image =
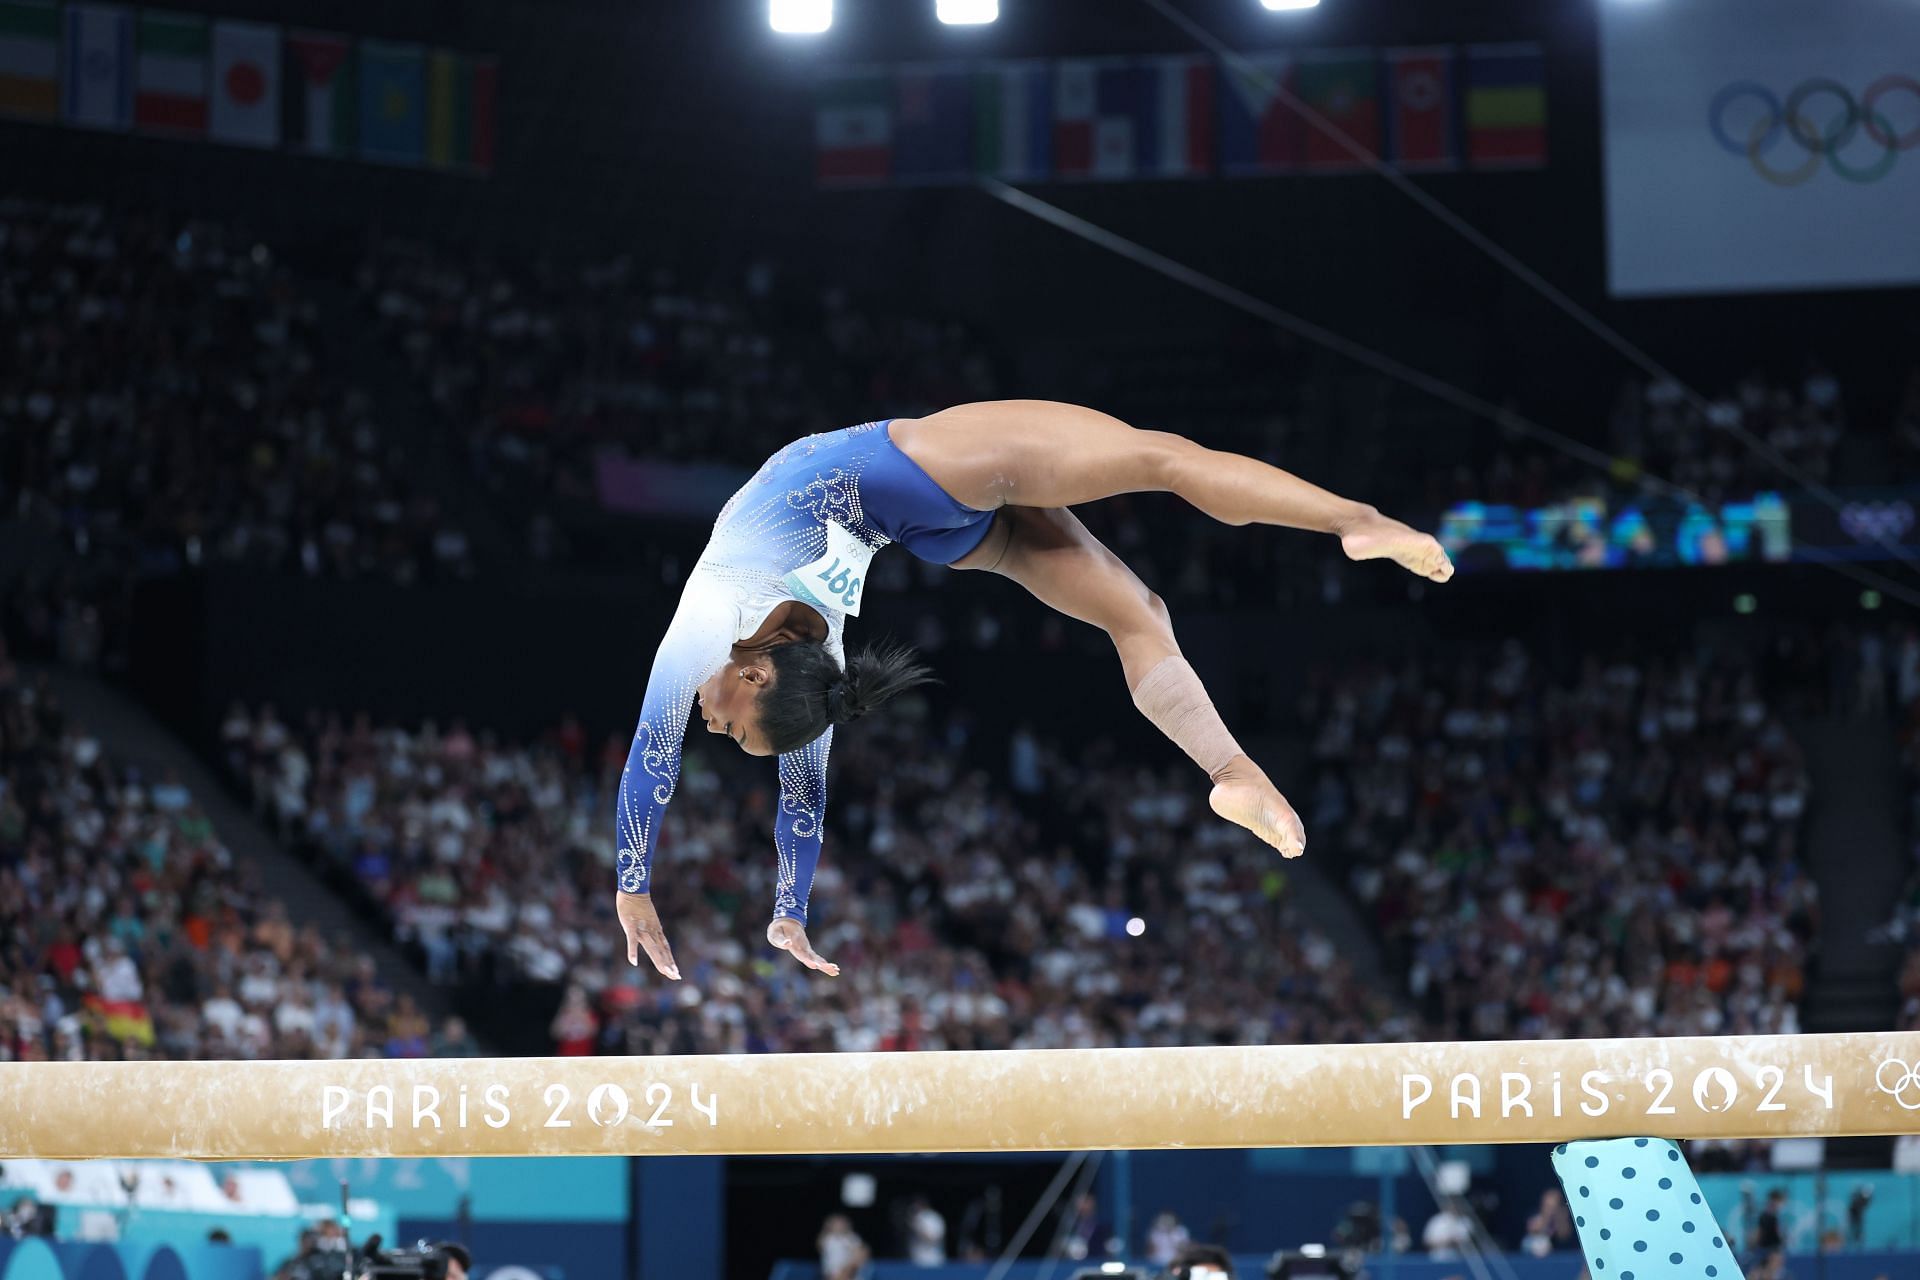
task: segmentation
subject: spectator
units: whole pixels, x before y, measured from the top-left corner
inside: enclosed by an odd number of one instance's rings
[[[480,1056],[480,1048],[471,1036],[463,1019],[457,1016],[450,1016],[443,1023],[440,1032],[434,1037],[430,1050],[430,1056],[437,1058],[466,1057]]]
[[[1575,1246],[1574,1227],[1562,1192],[1556,1188],[1550,1188],[1542,1192],[1539,1208],[1527,1221],[1526,1233],[1521,1245],[1522,1251],[1537,1257],[1543,1257],[1552,1252]]]
[[[1432,1258],[1449,1260],[1461,1257],[1473,1240],[1473,1221],[1457,1198],[1447,1198],[1424,1226],[1422,1237],[1423,1248]]]
[[[1102,1224],[1099,1219],[1098,1199],[1091,1193],[1082,1193],[1074,1200],[1067,1213],[1064,1229],[1064,1256],[1073,1260],[1083,1260],[1103,1252]]]
[[[842,1214],[833,1214],[826,1219],[817,1241],[822,1280],[853,1280],[862,1273],[870,1256],[867,1246],[854,1231],[848,1218]]]
[[[1787,1198],[1784,1189],[1775,1188],[1768,1193],[1763,1210],[1756,1216],[1749,1240],[1749,1247],[1763,1254],[1775,1253],[1785,1248],[1786,1243],[1782,1218]]]
[[[1176,1258],[1190,1244],[1190,1236],[1187,1229],[1172,1211],[1163,1211],[1157,1214],[1150,1227],[1147,1244],[1147,1258],[1150,1264],[1162,1268],[1169,1268]]]
[[[909,1206],[907,1216],[907,1256],[915,1266],[930,1267],[943,1265],[946,1261],[946,1223],[944,1217],[923,1197],[916,1197]]]

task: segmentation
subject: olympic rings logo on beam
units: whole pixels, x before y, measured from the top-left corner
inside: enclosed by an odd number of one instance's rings
[[[1888,1058],[1880,1063],[1876,1070],[1875,1081],[1881,1091],[1893,1097],[1901,1108],[1909,1111],[1920,1110],[1920,1069],[1912,1066],[1898,1058]],[[1888,1067],[1895,1068],[1895,1075],[1890,1078],[1887,1074]]]
[[[1715,141],[1729,153],[1746,158],[1761,177],[1778,186],[1797,186],[1811,179],[1824,159],[1836,174],[1854,183],[1880,182],[1892,169],[1900,153],[1920,146],[1920,123],[1901,133],[1879,108],[1883,98],[1904,91],[1920,106],[1920,80],[1896,71],[1874,81],[1858,99],[1840,82],[1819,76],[1802,81],[1790,91],[1783,102],[1769,87],[1754,81],[1729,82],[1714,95],[1708,109],[1708,126]],[[1761,111],[1742,139],[1729,128],[1730,110],[1745,99],[1757,104]],[[1870,163],[1854,164],[1840,154],[1862,130],[1881,151]],[[1769,158],[1784,138],[1800,149],[1805,158],[1791,164],[1776,165]],[[1824,107],[1817,112],[1819,119],[1809,104]]]

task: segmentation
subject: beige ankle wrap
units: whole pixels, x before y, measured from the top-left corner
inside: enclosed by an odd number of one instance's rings
[[[1138,710],[1207,772],[1209,778],[1216,777],[1242,750],[1222,721],[1192,666],[1177,654],[1158,662],[1132,690],[1132,698]]]

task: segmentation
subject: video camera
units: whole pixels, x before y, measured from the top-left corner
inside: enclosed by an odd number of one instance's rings
[[[1309,1244],[1294,1250],[1283,1250],[1274,1254],[1267,1264],[1266,1273],[1268,1280],[1348,1280],[1357,1273],[1352,1261],[1346,1254],[1330,1251],[1323,1245]]]
[[[421,1241],[412,1248],[381,1252],[379,1236],[374,1236],[367,1242],[366,1263],[357,1280],[447,1280],[450,1261],[458,1260],[464,1270],[471,1265],[465,1251],[456,1245],[441,1244],[437,1245]]]

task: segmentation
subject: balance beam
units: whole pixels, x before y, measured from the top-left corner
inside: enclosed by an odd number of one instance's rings
[[[591,1058],[0,1064],[0,1157],[258,1159],[357,1157],[948,1152],[1552,1142],[1604,1137],[1747,1138],[1920,1133],[1920,1032],[1753,1037],[1019,1051]]]

